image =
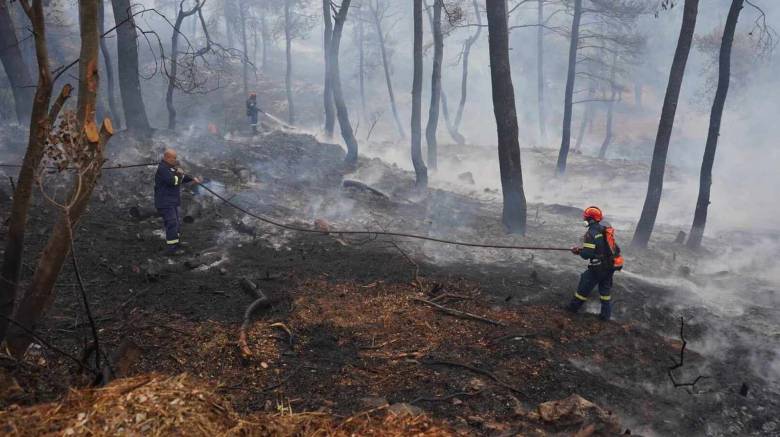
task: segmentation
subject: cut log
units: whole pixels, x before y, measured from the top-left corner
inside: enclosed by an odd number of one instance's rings
[[[382,192],[369,186],[364,183],[358,181],[352,180],[344,180],[342,184],[344,188],[356,189],[368,192],[374,195],[385,199],[389,199],[389,196]]]

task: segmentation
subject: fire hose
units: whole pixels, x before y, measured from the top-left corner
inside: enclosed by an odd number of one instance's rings
[[[240,206],[216,192],[203,183],[197,184],[223,203],[246,215],[276,227],[297,232],[324,235],[332,234],[343,235],[359,235],[371,237],[383,236],[404,238],[428,241],[444,244],[469,247],[514,250],[549,251],[570,251],[570,248],[538,246],[529,246],[494,244],[466,242],[433,237],[423,235],[400,232],[384,231],[330,230],[311,229],[280,222],[267,217],[256,214]],[[159,165],[155,163],[143,163],[141,164],[106,166],[102,168],[107,170],[124,169]],[[0,167],[21,167],[21,165],[5,164],[0,163]]]

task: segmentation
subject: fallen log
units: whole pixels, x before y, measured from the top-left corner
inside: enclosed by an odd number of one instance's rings
[[[343,188],[351,188],[366,191],[376,196],[389,200],[389,196],[384,193],[361,182],[353,180],[344,180],[342,184]]]

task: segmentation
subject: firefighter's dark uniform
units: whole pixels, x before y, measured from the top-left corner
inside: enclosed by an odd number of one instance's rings
[[[192,177],[188,175],[181,175],[177,173],[177,169],[163,160],[158,166],[155,178],[155,193],[154,197],[156,209],[164,221],[166,236],[167,253],[172,253],[176,251],[180,243],[179,239],[180,235],[179,228],[180,224],[178,207],[179,208],[181,201],[180,195],[181,185],[193,181]]]
[[[594,221],[589,226],[584,238],[583,246],[580,255],[583,259],[589,260],[589,265],[587,270],[581,274],[579,284],[573,298],[568,307],[572,312],[577,312],[588,299],[593,289],[598,286],[601,303],[601,311],[599,317],[603,320],[609,320],[611,316],[611,291],[613,282],[614,268],[613,259],[609,245],[604,236],[605,227],[599,223]]]
[[[257,133],[258,115],[260,111],[257,106],[257,102],[256,97],[253,96],[248,99],[246,103],[246,110],[248,119],[253,133]]]

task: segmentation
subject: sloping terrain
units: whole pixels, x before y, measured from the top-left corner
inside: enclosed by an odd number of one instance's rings
[[[591,314],[572,316],[559,308],[570,297],[583,263],[568,253],[473,249],[378,235],[348,236],[337,230],[392,230],[470,242],[567,247],[579,239],[579,206],[530,203],[528,236],[506,236],[500,223],[500,207],[489,192],[470,196],[465,186],[447,188],[444,176],[426,196],[413,189],[413,175],[383,160],[363,158],[356,169],[342,167],[343,150],[305,135],[273,132],[254,139],[180,138],[161,133],[139,150],[118,139],[110,147],[111,163],[153,162],[163,144],[177,147],[188,171],[208,178],[207,187],[251,212],[304,228],[327,227],[332,233],[297,233],[255,220],[201,190],[184,195],[186,257],[164,258],[161,224],[150,208],[154,168],[106,170],[76,237],[76,251],[103,347],[112,353],[124,350],[123,371],[136,379],[119,380],[111,391],[153,380],[163,393],[177,377],[226,409],[219,418],[207,419],[216,433],[234,432],[242,424],[291,420],[267,433],[302,433],[404,435],[415,432],[438,434],[608,435],[616,431],[604,420],[544,420],[537,405],[577,394],[622,418],[621,430],[650,435],[770,435],[776,432],[780,395],[770,382],[773,369],[756,367],[756,361],[775,362],[774,349],[756,346],[777,339],[776,314],[768,310],[775,302],[770,286],[756,278],[752,292],[765,297],[749,310],[760,313],[753,318],[713,312],[694,292],[706,287],[731,288],[745,281],[734,271],[716,275],[696,265],[694,256],[671,242],[678,229],[661,228],[657,235],[661,242],[646,254],[628,254],[628,270],[616,278],[616,321],[602,324]],[[71,360],[36,344],[22,363],[0,358],[4,373],[19,384],[2,398],[1,426],[60,407],[78,418],[77,404],[102,392],[62,401],[70,387],[86,387],[95,377],[83,374]],[[38,331],[41,337],[78,358],[91,340],[72,270],[67,266],[60,277],[57,299]],[[50,227],[49,207],[39,202],[29,224],[26,278]],[[242,352],[238,334],[247,308],[257,296],[251,282],[275,303],[256,312],[246,334],[250,356]],[[667,370],[680,355],[680,316],[686,320],[684,365],[672,373],[680,383],[708,376],[692,387],[673,388]],[[75,423],[63,415],[48,432],[63,432]],[[725,344],[710,345],[712,332],[724,332]],[[739,322],[739,333],[723,329]],[[680,284],[688,284],[693,291],[681,293]],[[10,202],[0,199],[3,213]],[[26,434],[20,427],[5,430]]]

